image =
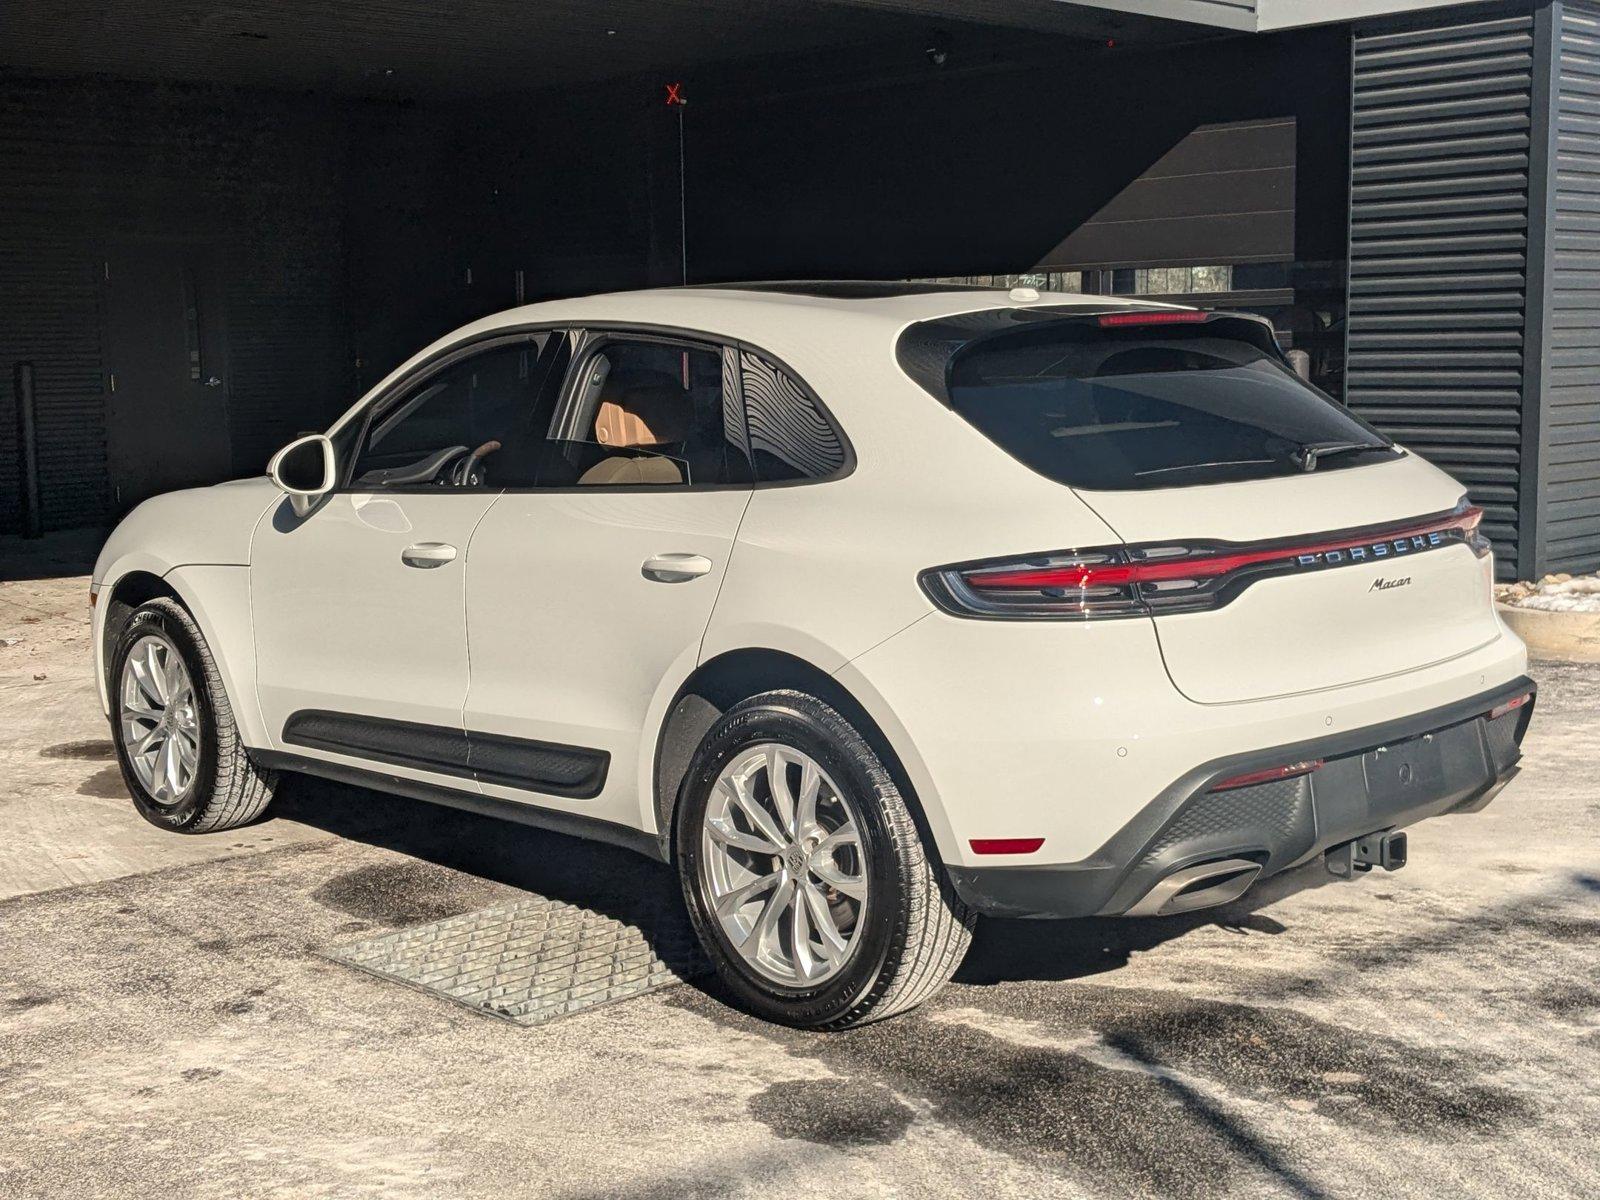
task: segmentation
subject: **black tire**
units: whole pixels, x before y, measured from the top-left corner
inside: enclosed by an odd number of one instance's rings
[[[838,1030],[897,1015],[926,1001],[950,979],[967,953],[975,916],[954,893],[941,866],[931,857],[906,802],[880,757],[857,729],[834,708],[807,693],[785,690],[756,695],[731,707],[708,732],[690,764],[674,821],[675,858],[689,913],[703,947],[735,1001],[761,1018],[801,1028]],[[713,788],[724,767],[745,748],[772,741],[805,752],[849,795],[862,831],[863,870],[870,886],[856,942],[839,973],[815,986],[783,986],[761,975],[733,947],[710,906],[700,867],[702,825]]]
[[[243,745],[215,662],[196,623],[182,605],[171,599],[157,597],[135,610],[118,636],[110,660],[108,679],[113,740],[124,779],[139,814],[156,826],[181,833],[204,833],[232,829],[259,819],[271,804],[278,773],[255,766]],[[123,731],[121,682],[126,658],[141,638],[153,634],[161,636],[179,653],[193,686],[199,737],[199,755],[193,785],[173,803],[162,803],[145,788],[132,766]]]

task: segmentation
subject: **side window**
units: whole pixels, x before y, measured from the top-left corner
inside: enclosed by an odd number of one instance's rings
[[[547,433],[568,354],[567,338],[559,333],[543,333],[492,347],[440,369],[376,412],[367,427],[352,475],[352,487],[363,491],[418,486],[498,488],[532,485],[536,474],[540,450]]]
[[[602,486],[694,486],[750,483],[751,470],[742,446],[742,430],[726,423],[722,351],[694,344],[619,337],[605,340],[582,365],[575,379],[571,410],[563,420],[565,436],[548,444],[537,481],[541,487]]]
[[[741,379],[751,455],[759,481],[778,481],[825,478],[840,472],[847,463],[846,447],[838,431],[794,379],[779,368],[752,352],[740,351]]]

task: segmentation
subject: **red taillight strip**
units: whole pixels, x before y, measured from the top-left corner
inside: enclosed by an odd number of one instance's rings
[[[1033,838],[1008,838],[970,839],[970,846],[975,854],[984,855],[1015,854],[1028,854],[1039,850],[1045,842],[1043,836]]]
[[[1482,509],[1471,507],[1445,516],[1413,524],[1374,529],[1359,535],[1345,535],[1335,540],[1289,544],[1268,548],[1177,558],[1148,563],[1119,563],[1033,569],[964,570],[963,578],[973,587],[983,589],[1088,588],[1150,582],[1211,578],[1230,573],[1244,566],[1292,560],[1302,555],[1321,554],[1458,529],[1470,535],[1482,520]]]
[[[1212,785],[1208,790],[1214,792],[1229,790],[1306,775],[1320,769],[1324,764],[1324,760],[1316,759],[1245,773],[1222,780]]]
[[[1488,720],[1494,720],[1526,705],[1532,700],[1532,693],[1527,693],[1496,706],[1487,713]]]
[[[1105,328],[1204,323],[1214,315],[1209,312],[1182,310],[1153,310],[1101,315],[1098,320],[1099,325]]]

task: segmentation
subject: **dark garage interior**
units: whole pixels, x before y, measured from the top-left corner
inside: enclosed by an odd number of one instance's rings
[[[1540,3],[1434,11],[1404,27],[1332,25],[1259,35],[1068,4],[734,3],[393,3],[67,4],[14,0],[0,20],[0,533],[25,526],[15,363],[31,363],[40,524],[47,529],[106,524],[155,491],[260,472],[270,453],[299,431],[320,428],[401,359],[461,322],[529,300],[644,286],[780,278],[977,279],[1176,298],[1267,313],[1322,387],[1460,476],[1486,508],[1506,574],[1600,562],[1600,465],[1580,450],[1550,487],[1530,472],[1523,336],[1530,135]],[[1427,281],[1447,301],[1367,336],[1346,317],[1346,295],[1369,296],[1350,200],[1391,203],[1351,174],[1351,128],[1362,139],[1362,65],[1398,37],[1429,79],[1460,70],[1518,104],[1521,230],[1483,244],[1482,293],[1511,291],[1505,321],[1459,320],[1449,297],[1467,285]],[[1531,541],[1535,509],[1574,505],[1567,543]],[[1380,163],[1403,199],[1441,172]],[[1373,278],[1394,279],[1399,259],[1382,248]],[[1402,368],[1396,383],[1394,355],[1446,353]]]

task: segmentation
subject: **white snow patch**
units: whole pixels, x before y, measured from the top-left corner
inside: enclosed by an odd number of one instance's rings
[[[1496,586],[1496,598],[1502,603],[1522,608],[1559,612],[1585,612],[1600,613],[1600,573],[1582,576],[1558,575],[1547,576],[1537,584],[1525,582]]]

